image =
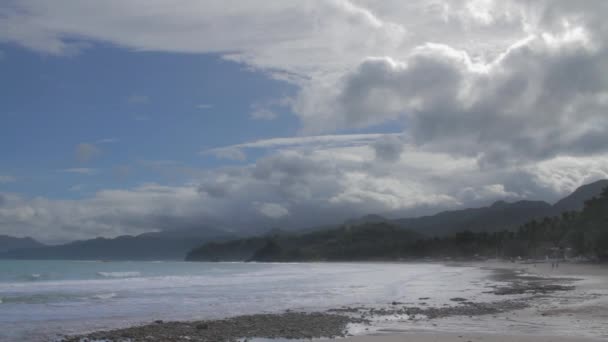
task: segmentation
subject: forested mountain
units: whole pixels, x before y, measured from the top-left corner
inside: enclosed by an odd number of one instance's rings
[[[339,228],[302,234],[286,234],[232,241],[224,243],[213,243],[205,245],[190,252],[185,260],[192,261],[241,260],[264,261],[312,261],[329,260],[336,261],[359,260],[392,259],[400,257],[402,250],[406,249],[408,245],[422,238],[420,234],[403,229],[389,223],[380,222],[378,223],[366,223],[356,226],[343,226]]]
[[[33,239],[28,237],[22,238],[13,237],[5,235],[0,235],[0,253],[12,250],[26,248],[36,248],[45,246],[45,245]]]
[[[207,260],[299,261],[310,260],[384,260],[406,258],[437,257],[533,257],[577,255],[604,260],[608,258],[608,187],[600,195],[586,201],[582,211],[565,211],[556,216],[548,216],[556,213],[555,208],[543,202],[522,201],[514,203],[498,202],[490,207],[447,212],[427,217],[412,219],[405,224],[403,220],[387,221],[375,216],[371,220],[350,221],[338,228],[297,234],[282,234],[204,245],[190,252],[186,260]],[[537,219],[542,213],[547,214],[543,219]],[[525,220],[518,228],[512,226]],[[577,202],[581,197],[575,191]],[[425,234],[420,233],[426,229]]]
[[[210,241],[220,241],[235,238],[235,235],[208,227],[199,227],[190,229],[147,233],[136,236],[121,236],[109,239],[104,238],[76,241],[61,245],[16,249],[0,254],[0,258],[23,259],[56,259],[89,260],[182,260],[188,251],[195,247]]]
[[[513,239],[514,234],[528,234],[531,224],[535,227],[530,234],[556,234],[570,245],[576,245],[578,251],[589,250],[579,246],[591,236],[601,239],[601,235],[591,234],[588,227],[583,237],[574,233],[570,227],[566,238],[557,227],[570,226],[570,220],[577,219],[577,224],[593,224],[573,213],[562,215],[567,210],[582,208],[585,201],[601,193],[601,187],[608,185],[608,181],[601,181],[583,186],[553,206],[541,201],[497,202],[488,207],[440,212],[436,215],[413,218],[390,220],[378,215],[370,215],[347,221],[341,225],[312,228],[298,232],[288,233],[277,228],[265,236],[234,240],[239,236],[222,230],[202,226],[107,239],[103,238],[78,241],[56,246],[45,246],[31,239],[19,239],[8,237],[0,237],[0,258],[42,259],[149,260],[180,260],[189,252],[188,260],[245,260],[253,258],[260,260],[267,258],[314,260],[323,259],[333,260],[406,257],[415,255],[456,255],[461,254],[468,255],[475,251],[485,255],[497,253],[498,243]],[[477,246],[467,247],[469,252],[455,251],[453,247],[468,239],[476,240]],[[404,253],[401,248],[413,241],[421,242],[415,247],[409,244],[410,252]],[[280,252],[272,245],[269,241],[279,244]],[[550,235],[553,242],[555,246],[555,235]],[[521,226],[526,230],[515,231]],[[376,250],[374,244],[380,246]]]
[[[594,197],[598,197],[607,186],[608,188],[608,180],[600,180],[598,181],[584,185],[575,190],[572,194],[562,199],[554,204],[554,209],[559,213],[567,211],[579,211],[583,209],[585,202]]]
[[[476,208],[441,212],[435,215],[422,217],[401,219],[394,220],[391,222],[402,228],[416,231],[429,237],[440,236],[444,236],[467,230],[475,232],[492,232],[513,229],[526,222],[532,219],[554,215],[553,207],[549,204],[541,201],[520,201],[513,203],[508,203],[503,201],[499,201],[488,207]]]

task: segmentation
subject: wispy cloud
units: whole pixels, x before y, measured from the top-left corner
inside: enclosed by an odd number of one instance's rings
[[[278,138],[264,139],[251,142],[220,147],[204,150],[199,153],[202,155],[212,155],[218,158],[236,160],[245,160],[246,156],[242,150],[247,149],[270,149],[285,148],[308,147],[324,148],[358,146],[368,145],[380,139],[391,137],[399,137],[403,135],[399,133],[389,133],[385,134],[373,133],[368,134],[353,134],[331,135],[323,135],[299,137]]]
[[[273,111],[267,108],[258,108],[251,112],[251,116],[253,119],[260,120],[272,120],[276,119],[278,115]]]
[[[16,178],[12,176],[6,175],[0,175],[0,184],[3,183],[11,183],[16,181]]]
[[[98,171],[98,169],[90,168],[69,168],[65,169],[59,170],[60,172],[69,173],[79,174],[86,175],[92,175],[97,173]]]
[[[298,137],[277,138],[265,139],[245,143],[226,146],[203,151],[202,153],[204,154],[209,151],[231,148],[259,148],[263,149],[268,148],[272,148],[289,147],[307,145],[320,145],[343,146],[353,146],[366,145],[378,139],[390,136],[401,136],[401,133],[389,133],[385,134],[379,133],[370,133],[368,134],[352,134],[330,135],[322,135]]]
[[[229,147],[225,147],[227,148],[222,148],[210,150],[209,153],[214,155],[216,158],[223,159],[240,161],[244,161],[246,159],[246,155],[245,154],[241,149],[237,148]]]
[[[145,95],[132,95],[127,98],[127,102],[131,104],[144,104],[149,103],[150,99],[149,96]]]
[[[294,105],[294,99],[290,97],[285,96],[277,99],[272,99],[253,103],[250,107],[251,109],[250,115],[252,119],[259,120],[275,120],[278,116],[278,111]]]
[[[113,137],[109,138],[105,138],[97,140],[96,143],[101,144],[107,144],[116,143],[120,141],[120,139]]]

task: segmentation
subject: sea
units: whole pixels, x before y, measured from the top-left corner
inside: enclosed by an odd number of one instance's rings
[[[490,271],[472,267],[460,267],[429,263],[239,263],[161,262],[44,261],[0,260],[0,341],[51,341],[61,335],[122,327],[159,320],[184,320],[221,318],[245,314],[283,312],[287,309],[301,311],[319,311],[346,306],[363,306],[386,305],[393,302],[413,303],[422,298],[430,305],[443,305],[454,297],[463,297],[479,301],[488,300],[483,293],[491,283],[488,277]]]

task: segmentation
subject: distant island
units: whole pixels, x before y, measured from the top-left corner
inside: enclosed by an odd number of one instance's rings
[[[606,180],[580,187],[571,195],[551,206],[543,202],[522,201],[514,203],[498,202],[489,207],[446,212],[427,217],[398,220],[384,220],[379,216],[367,217],[360,221],[352,220],[338,227],[303,233],[287,233],[276,231],[264,236],[229,241],[221,243],[213,242],[205,244],[191,251],[185,258],[189,261],[329,261],[396,260],[414,258],[531,258],[535,259],[572,257],[577,256],[591,260],[608,261],[608,186]]]

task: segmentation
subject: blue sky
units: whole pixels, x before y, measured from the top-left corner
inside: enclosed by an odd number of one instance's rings
[[[0,147],[2,172],[17,175],[21,181],[3,185],[7,190],[22,192],[32,196],[77,197],[104,188],[132,186],[144,182],[183,182],[184,178],[174,174],[169,180],[149,166],[157,162],[176,162],[192,167],[213,167],[227,163],[211,156],[199,156],[200,150],[265,138],[294,135],[298,129],[296,117],[285,107],[269,106],[278,116],[273,120],[257,120],[251,117],[255,105],[263,106],[273,100],[294,95],[294,87],[285,82],[272,79],[266,74],[254,71],[241,64],[223,60],[216,55],[134,52],[110,46],[96,45],[75,56],[66,57],[43,55],[14,46],[2,44],[3,58],[0,64],[0,92],[4,93],[0,108],[5,124],[0,127]],[[100,151],[88,160],[79,160],[75,149],[82,143],[94,145]],[[65,172],[61,170],[93,168],[93,175]],[[121,174],[117,168],[129,169]]]
[[[427,214],[446,209],[487,205],[497,200],[514,201],[528,199],[554,201],[584,183],[608,177],[608,43],[605,22],[608,3],[602,0],[579,2],[541,0],[525,5],[519,1],[469,0],[331,0],[289,1],[187,0],[182,2],[118,0],[94,1],[68,0],[5,0],[0,3],[0,234],[32,236],[47,242],[205,226],[243,231],[276,227],[295,228],[332,223],[372,213],[400,217]]]

